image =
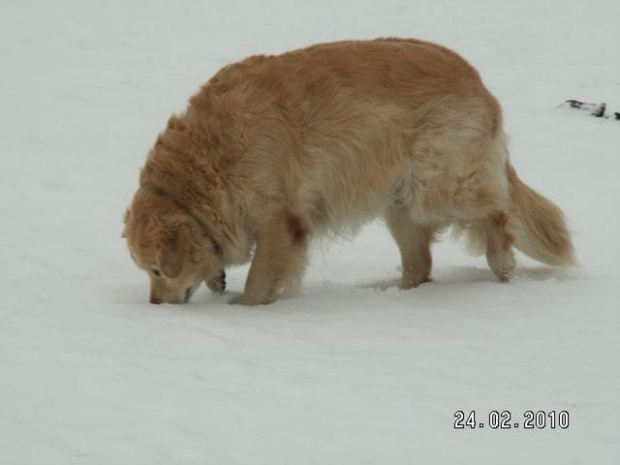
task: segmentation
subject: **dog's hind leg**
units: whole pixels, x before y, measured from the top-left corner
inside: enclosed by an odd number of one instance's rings
[[[406,208],[390,207],[385,214],[387,224],[400,250],[403,270],[402,274],[401,289],[409,289],[417,287],[422,283],[430,281],[430,274],[432,266],[432,258],[430,248],[435,236],[435,227],[416,223],[411,217],[410,213]]]
[[[257,305],[269,303],[280,297],[292,295],[297,292],[306,266],[309,237],[309,232],[297,216],[286,213],[277,217],[263,226],[258,234],[257,245],[245,286],[244,294],[235,303],[246,305]]]
[[[507,230],[507,225],[509,218],[508,214],[504,213],[497,213],[489,216],[482,223],[482,229],[484,233],[486,241],[486,256],[488,264],[495,275],[502,281],[508,281],[515,267],[515,261],[512,246],[516,240]]]

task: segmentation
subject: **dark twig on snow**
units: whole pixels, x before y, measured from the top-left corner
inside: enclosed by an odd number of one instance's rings
[[[572,108],[585,111],[588,111],[590,115],[599,118],[613,119],[620,120],[620,112],[615,112],[612,114],[606,114],[607,108],[606,103],[599,103],[599,104],[583,102],[577,100],[571,99],[563,103],[558,107],[565,107]]]

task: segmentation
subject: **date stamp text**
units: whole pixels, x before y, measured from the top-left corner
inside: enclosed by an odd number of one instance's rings
[[[513,415],[511,411],[505,410],[494,410],[485,415],[477,412],[475,410],[469,411],[458,410],[454,414],[454,429],[459,430],[489,429],[494,430],[542,430],[546,429],[553,430],[557,429],[562,430],[568,429],[570,424],[570,417],[569,412],[565,410],[559,411],[528,410],[518,415]]]

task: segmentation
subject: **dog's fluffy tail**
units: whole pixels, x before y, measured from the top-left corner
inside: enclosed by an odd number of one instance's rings
[[[555,266],[567,267],[575,264],[574,250],[564,216],[561,210],[549,200],[532,189],[520,180],[512,166],[508,162],[507,171],[513,208],[510,228],[516,237],[515,247],[523,253],[541,262]]]

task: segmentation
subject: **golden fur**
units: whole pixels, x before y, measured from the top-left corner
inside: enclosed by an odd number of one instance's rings
[[[472,243],[485,251],[490,268],[502,280],[507,280],[515,266],[512,245],[538,260],[560,266],[573,264],[573,247],[560,209],[520,181],[509,161],[499,104],[483,85],[477,71],[460,56],[444,47],[416,40],[382,39],[323,44],[277,56],[255,56],[223,68],[191,99],[185,114],[172,117],[151,151],[140,176],[140,186],[125,219],[125,233],[134,261],[151,275],[151,303],[186,301],[203,280],[216,292],[224,289],[223,269],[253,260],[240,304],[263,304],[296,291],[304,271],[309,243],[316,235],[356,228],[379,215],[384,217],[401,251],[403,268],[401,288],[412,288],[430,279],[431,263],[430,246],[437,231],[451,225],[468,234]]]

